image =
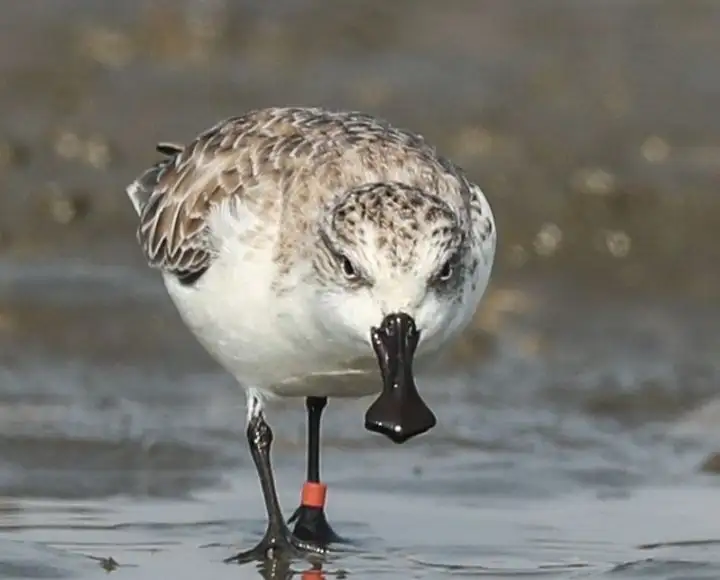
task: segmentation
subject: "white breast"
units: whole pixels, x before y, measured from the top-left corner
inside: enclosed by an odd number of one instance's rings
[[[328,343],[327,336],[321,335],[307,308],[303,308],[303,292],[310,290],[299,287],[296,292],[279,297],[272,290],[273,269],[271,256],[264,251],[251,255],[238,251],[220,256],[203,276],[196,287],[185,288],[170,276],[164,276],[167,289],[183,320],[211,355],[246,388],[252,387],[271,395],[286,396],[360,396],[378,391],[381,379],[367,381],[358,376],[378,372],[369,343],[366,352],[349,353],[345,347]]]

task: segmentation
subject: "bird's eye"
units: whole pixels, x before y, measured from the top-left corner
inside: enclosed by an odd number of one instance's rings
[[[360,279],[360,274],[358,270],[348,257],[342,257],[341,261],[342,265],[343,274],[345,275],[346,279],[354,281]]]
[[[453,275],[454,271],[454,267],[451,261],[447,261],[440,270],[437,275],[437,280],[443,282],[449,281]]]

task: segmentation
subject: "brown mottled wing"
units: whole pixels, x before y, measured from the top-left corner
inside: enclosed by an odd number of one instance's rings
[[[210,206],[230,199],[239,193],[242,184],[236,155],[230,143],[225,143],[216,132],[208,132],[186,148],[161,143],[157,150],[169,156],[148,170],[127,189],[138,210],[140,222],[137,232],[138,239],[150,266],[175,274],[182,281],[196,279],[210,266],[214,249],[210,246],[205,218]]]

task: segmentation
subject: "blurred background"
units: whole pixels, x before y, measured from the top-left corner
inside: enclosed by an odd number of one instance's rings
[[[720,112],[720,4],[711,0],[412,0],[284,1],[232,0],[3,0],[0,30],[0,536],[2,577],[94,576],[97,556],[137,565],[129,577],[231,573],[213,562],[262,532],[264,513],[244,437],[244,395],[198,346],[180,322],[155,273],[147,269],[135,241],[136,218],[123,188],[156,159],[156,141],[184,142],[221,119],[255,108],[276,105],[315,105],[368,111],[423,134],[481,185],[495,210],[500,238],[492,283],[473,325],[421,388],[440,420],[434,432],[399,448],[365,432],[361,422],[368,401],[330,402],[324,425],[324,477],[331,486],[329,514],[339,533],[357,538],[383,563],[354,554],[341,565],[359,574],[445,576],[461,570],[480,573],[582,573],[623,577],[718,577],[716,473],[720,470],[720,404],[715,402],[720,374]],[[279,433],[274,454],[283,506],[291,514],[303,479],[305,418],[301,402],[280,405],[270,416]],[[220,545],[218,553],[196,549],[204,544]]]

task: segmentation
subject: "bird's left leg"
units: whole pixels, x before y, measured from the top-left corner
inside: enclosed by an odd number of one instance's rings
[[[320,481],[320,426],[322,413],[327,403],[327,397],[306,397],[306,403],[308,422],[307,459],[307,480],[303,486],[301,504],[289,519],[288,523],[295,522],[294,535],[298,538],[323,547],[343,540],[334,531],[327,521],[325,513],[325,506],[327,486]]]

